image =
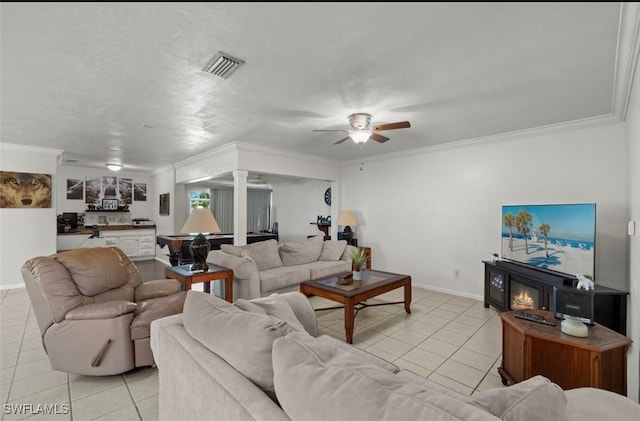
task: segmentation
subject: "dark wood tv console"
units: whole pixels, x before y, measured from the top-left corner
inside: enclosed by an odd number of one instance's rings
[[[485,271],[485,284],[484,305],[486,309],[491,305],[500,311],[516,310],[514,303],[514,297],[516,285],[525,289],[532,293],[536,309],[553,311],[553,287],[573,287],[577,281],[575,278],[555,272],[535,268],[508,261],[498,261],[494,262],[484,261]],[[594,292],[594,321],[626,336],[627,302],[628,292],[618,290],[599,285],[596,283]]]

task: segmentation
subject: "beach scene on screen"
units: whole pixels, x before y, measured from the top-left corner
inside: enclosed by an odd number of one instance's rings
[[[562,204],[560,205],[523,205],[502,207],[502,235],[501,254],[503,258],[572,275],[581,274],[594,277],[595,255],[595,204]]]

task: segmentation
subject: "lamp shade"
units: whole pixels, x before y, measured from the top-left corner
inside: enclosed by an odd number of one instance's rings
[[[214,217],[212,212],[208,209],[202,208],[197,208],[192,211],[181,231],[183,233],[219,233],[220,229],[218,224]]]
[[[340,215],[338,219],[338,225],[347,226],[357,226],[358,224],[357,220],[355,216],[351,210],[343,210]]]

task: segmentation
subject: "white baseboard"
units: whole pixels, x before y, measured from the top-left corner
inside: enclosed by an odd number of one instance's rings
[[[21,288],[25,288],[25,284],[24,283],[20,283],[18,284],[12,284],[4,285],[0,285],[0,291],[3,290],[17,289]]]
[[[437,287],[431,285],[418,283],[412,280],[412,286],[437,292],[445,293],[466,298],[474,299],[480,301],[484,301],[484,296],[482,295],[473,294],[460,291]]]

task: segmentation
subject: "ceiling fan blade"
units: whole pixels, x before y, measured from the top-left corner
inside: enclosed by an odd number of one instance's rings
[[[347,130],[341,129],[314,129],[316,130],[312,130],[312,132],[347,132]]]
[[[391,130],[405,128],[410,128],[411,126],[409,121],[402,121],[404,122],[399,122],[386,124],[382,124],[375,127],[374,126],[374,130],[378,131],[387,130]]]
[[[372,133],[370,137],[370,139],[380,143],[383,143],[390,139],[389,138],[376,133]]]
[[[351,138],[348,136],[346,137],[335,142],[334,141],[334,145],[340,144],[344,142],[349,139]]]

